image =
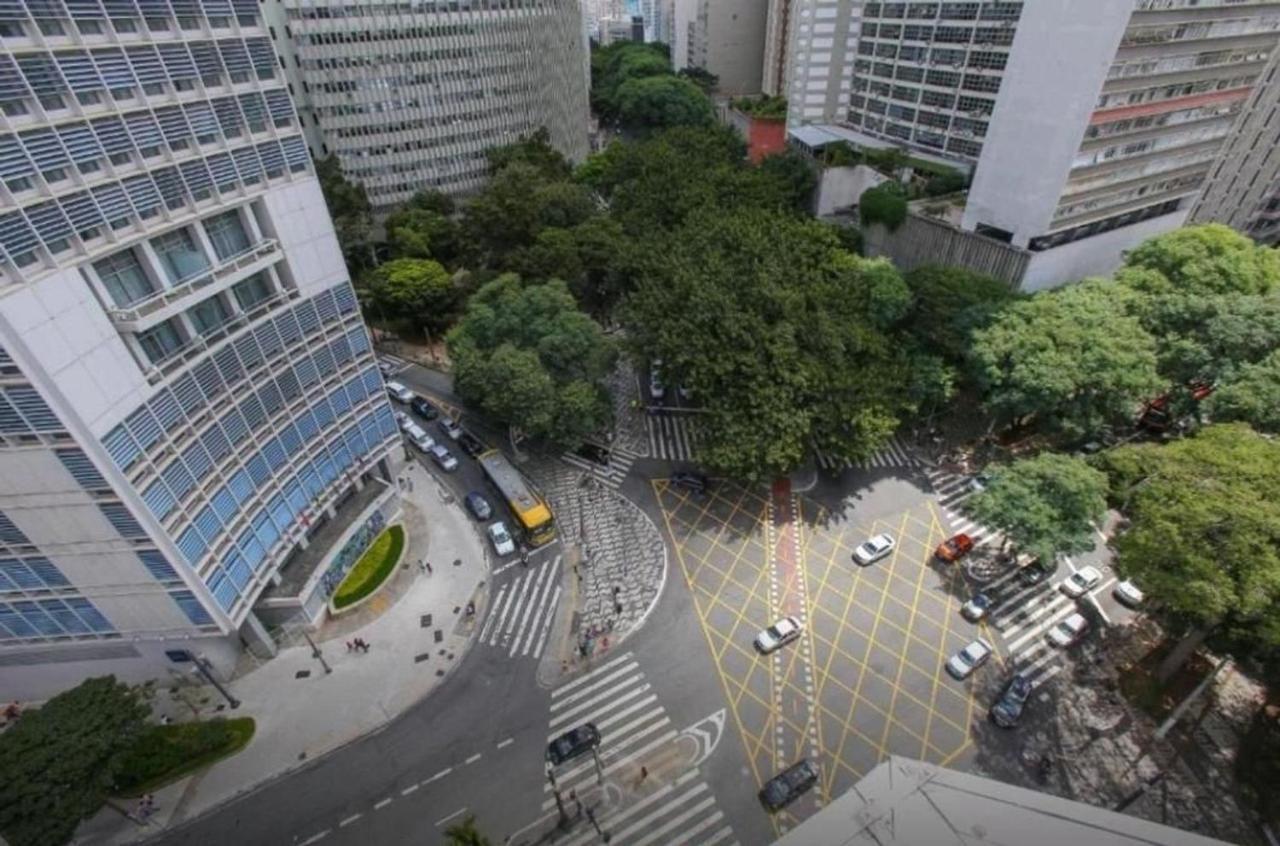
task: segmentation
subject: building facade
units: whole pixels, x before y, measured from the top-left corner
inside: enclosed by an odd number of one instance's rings
[[[769,0],[675,0],[675,24],[672,35],[672,61],[677,71],[687,67],[701,68],[719,77],[717,92],[725,96],[755,95],[762,92],[765,43]]]
[[[863,3],[847,126],[870,137],[954,159],[975,169],[959,228],[1030,252],[1028,273],[1033,287],[1113,270],[1124,250],[1152,235],[1182,225],[1204,188],[1241,112],[1260,84],[1280,36],[1280,4],[1258,0],[1099,0],[1083,15],[1080,4],[1069,0],[967,0]]]
[[[279,64],[255,0],[123,3],[19,3],[0,6],[0,489],[0,660],[8,696],[37,700],[92,674],[151,679],[200,656],[225,671],[246,643],[269,653],[275,644],[256,612],[259,602],[345,501],[362,490],[388,488],[386,458],[400,438]]]
[[[843,119],[847,111],[853,83],[853,70],[859,42],[862,0],[775,0],[783,20],[778,26],[779,34],[783,36],[785,49],[775,50],[779,93],[788,98],[787,126],[832,123]],[[770,61],[766,53],[766,76]]]
[[[459,195],[480,189],[487,175],[486,151],[545,127],[554,145],[571,160],[580,160],[588,154],[588,61],[582,8],[578,0],[474,0],[471,4],[430,0],[411,3],[370,0],[268,0],[263,7],[285,72],[311,136],[315,156],[338,155],[347,178],[365,185],[376,213],[386,214],[424,188]]]

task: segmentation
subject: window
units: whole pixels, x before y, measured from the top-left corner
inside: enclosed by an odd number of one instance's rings
[[[190,309],[189,314],[198,332],[202,335],[210,334],[227,321],[229,314],[220,297],[214,296]]]
[[[145,532],[125,506],[118,503],[110,503],[106,504],[99,504],[99,509],[103,515],[123,537],[129,538],[145,536]]]
[[[237,303],[242,311],[248,311],[271,296],[273,292],[272,287],[263,270],[235,285],[232,290]]]
[[[182,347],[183,343],[182,336],[172,318],[137,336],[144,352],[152,364],[158,364],[167,359]]]
[[[196,244],[190,232],[185,229],[179,229],[152,240],[152,244],[164,267],[170,283],[175,284],[186,280],[209,267],[209,261],[203,252]]]
[[[250,245],[251,241],[243,225],[238,211],[230,211],[204,221],[204,227],[217,255],[220,260],[226,260],[245,251]]]
[[[127,307],[148,297],[156,292],[132,249],[127,249],[94,263],[95,271],[117,307]]]

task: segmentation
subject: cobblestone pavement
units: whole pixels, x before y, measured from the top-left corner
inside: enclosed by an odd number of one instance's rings
[[[565,579],[577,579],[577,634],[594,628],[607,629],[612,625],[612,640],[617,643],[638,626],[658,598],[666,577],[665,547],[657,527],[635,504],[614,490],[603,485],[594,477],[555,458],[533,457],[521,468],[531,477],[550,501],[565,548],[581,548],[583,559],[576,572],[566,569]]]
[[[615,423],[613,446],[619,447],[636,456],[643,457],[650,456],[647,415],[643,408],[639,406],[638,382],[636,373],[630,362],[625,357],[621,357],[617,366],[606,382],[613,403]]]

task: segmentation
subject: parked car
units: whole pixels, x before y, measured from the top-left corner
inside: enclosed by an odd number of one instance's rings
[[[420,396],[415,396],[410,402],[410,406],[413,411],[426,421],[430,421],[439,417],[439,410],[430,402],[426,399]]]
[[[983,593],[978,593],[962,606],[961,611],[962,616],[968,621],[976,623],[983,620],[994,604],[992,599],[987,595]]]
[[[464,431],[458,438],[458,443],[463,452],[473,458],[478,456],[487,450],[487,446],[472,434]]]
[[[1085,617],[1078,613],[1073,613],[1049,630],[1046,637],[1052,645],[1062,648],[1069,647],[1079,640],[1087,630],[1089,625]]]
[[[378,363],[378,367],[384,378],[393,375],[397,369],[396,365],[392,362],[380,359]]]
[[[1005,728],[1011,728],[1017,725],[1024,710],[1033,688],[1029,680],[1023,675],[1015,674],[1005,686],[999,697],[989,710],[989,717],[996,725]]]
[[[435,444],[428,450],[437,465],[446,472],[452,472],[458,468],[458,461],[446,447],[441,444]]]
[[[784,770],[764,784],[758,795],[765,808],[771,812],[779,810],[789,804],[816,784],[819,774],[818,766],[809,759],[803,759]]]
[[[935,551],[935,556],[940,560],[946,562],[954,562],[958,561],[968,554],[975,546],[974,540],[968,534],[960,533],[941,543]]]
[[[754,641],[755,648],[762,654],[768,654],[797,639],[802,634],[802,627],[800,623],[795,617],[788,616],[781,619],[758,634]]]
[[[600,732],[594,723],[587,722],[561,735],[549,743],[546,753],[546,760],[555,766],[583,755],[599,745],[601,740]]]
[[[1038,558],[1033,558],[1027,563],[1021,566],[1019,573],[1019,579],[1022,584],[1026,586],[1033,586],[1038,584],[1051,574],[1052,571]]]
[[[399,402],[408,404],[416,395],[402,384],[395,381],[387,381],[386,388],[388,393],[391,398]]]
[[[587,442],[582,444],[574,450],[574,454],[592,463],[606,468],[610,467],[611,461],[611,451],[608,447],[593,443]]]
[[[403,428],[404,435],[416,448],[425,453],[429,452],[435,445],[435,441],[428,433],[415,423],[411,421]]]
[[[708,481],[706,476],[701,474],[687,471],[678,471],[672,475],[671,482],[674,486],[682,488],[694,494],[701,494],[705,492],[708,486]]]
[[[1061,591],[1070,597],[1076,598],[1082,596],[1101,581],[1102,575],[1097,569],[1091,566],[1086,566],[1064,580],[1061,586]]]
[[[983,639],[979,638],[967,645],[946,662],[946,668],[947,672],[959,681],[965,679],[990,658],[993,652],[992,646]]]
[[[487,532],[492,545],[496,553],[500,556],[506,556],[514,553],[516,548],[514,542],[505,525],[501,520],[489,526]]]
[[[492,516],[492,508],[484,496],[477,492],[469,492],[464,499],[467,508],[476,519],[482,521],[489,520]]]
[[[405,412],[399,411],[395,411],[394,416],[401,431],[405,431],[408,426],[413,423],[412,419]]]
[[[438,424],[439,428],[452,440],[458,440],[463,433],[462,427],[454,420],[446,415],[440,417]]]
[[[975,493],[980,493],[986,490],[992,479],[991,475],[987,474],[977,474],[969,479],[968,486],[969,490]]]
[[[665,396],[665,387],[662,382],[660,372],[663,363],[661,359],[655,359],[650,363],[649,372],[649,392],[652,399],[657,400],[662,400]]]
[[[867,566],[889,555],[895,547],[895,540],[891,535],[884,533],[872,537],[857,547],[852,554],[854,561],[863,566]]]
[[[1142,591],[1131,581],[1126,580],[1117,584],[1113,590],[1113,594],[1118,601],[1127,606],[1133,608],[1139,607],[1143,602],[1145,597]]]

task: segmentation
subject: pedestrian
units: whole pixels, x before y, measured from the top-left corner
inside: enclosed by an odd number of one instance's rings
[[[647,767],[642,765],[640,772],[640,781],[642,782],[647,778],[648,774]]]
[[[355,646],[352,641],[346,641],[346,647],[348,652],[351,652],[355,650]]]
[[[433,570],[432,566],[430,562],[424,560],[424,562],[427,574],[432,574]]]
[[[620,616],[623,611],[623,607],[621,602],[616,602],[614,607],[615,615]]]
[[[420,558],[418,564],[421,573],[426,574],[426,566],[425,559]]]
[[[360,643],[363,650],[366,654],[370,648],[370,644],[362,639],[361,639]]]
[[[614,586],[613,589],[613,595],[615,598],[619,596],[620,591],[620,587],[618,586]]]

